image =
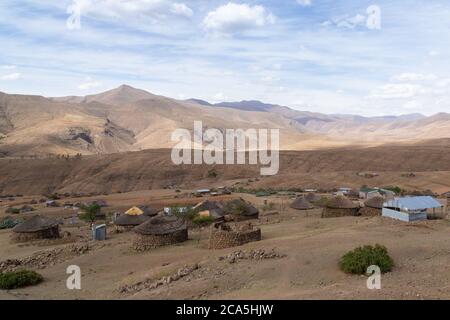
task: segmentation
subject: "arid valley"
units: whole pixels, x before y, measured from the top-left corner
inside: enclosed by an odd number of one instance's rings
[[[390,119],[371,118],[363,119],[302,113],[286,108],[271,106],[272,110],[243,110],[233,106],[206,106],[195,101],[182,102],[160,97],[126,86],[91,97],[49,98],[5,94],[0,102],[2,138],[0,142],[0,218],[5,228],[0,231],[0,273],[24,269],[37,271],[44,278],[41,284],[25,288],[0,291],[1,299],[449,299],[449,266],[448,233],[450,229],[447,205],[450,188],[450,121],[447,115]],[[171,160],[170,130],[180,126],[187,128],[199,110],[208,126],[248,128],[252,125],[274,127],[281,129],[280,165],[278,175],[260,176],[259,165],[174,165]],[[367,187],[394,190],[397,196],[433,196],[443,205],[439,217],[428,212],[429,220],[405,222],[382,216],[380,206],[374,215],[350,210],[348,214],[336,213],[327,217],[333,199],[350,202],[349,208],[365,209],[370,194],[361,194]],[[180,242],[136,251],[137,228],[120,228],[119,217],[144,221],[167,219],[175,208],[195,208],[200,207],[187,221],[186,238]],[[382,275],[382,290],[367,290],[365,275],[351,275],[340,271],[339,261],[346,252],[360,246],[377,244],[387,247],[395,264],[391,271]],[[226,223],[244,229],[248,224],[258,232],[258,241],[243,241],[225,248],[212,248],[214,227]],[[29,237],[26,230],[27,237],[15,237],[21,224],[30,223],[38,218],[42,226],[58,223],[58,236]],[[227,203],[238,201],[259,213],[241,221],[234,211],[227,212]],[[81,272],[81,289],[68,291],[66,268],[77,265]],[[93,240],[91,226],[104,225],[107,239]],[[83,216],[89,205],[102,203],[91,222]],[[305,207],[294,207],[295,202],[313,194],[318,197]],[[338,133],[350,125],[354,133],[343,136]],[[153,218],[143,216],[151,208]],[[177,123],[181,112],[187,116]],[[205,215],[199,224],[196,219]],[[245,106],[256,104],[241,102]]]

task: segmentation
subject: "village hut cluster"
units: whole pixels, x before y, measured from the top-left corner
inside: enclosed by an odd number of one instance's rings
[[[121,231],[126,231],[130,230],[139,225],[145,222],[152,217],[157,215],[158,211],[152,208],[143,206],[139,207],[135,206],[128,210],[123,214],[118,216],[115,220],[114,223],[116,227],[116,230]]]
[[[392,218],[398,220],[409,222],[429,219],[444,218],[446,214],[446,204],[449,200],[445,199],[439,201],[431,196],[411,196],[397,197],[393,191],[380,188],[373,188],[363,187],[359,193],[349,188],[341,188],[330,198],[326,198],[326,201],[320,205],[317,204],[323,199],[312,192],[299,196],[291,203],[290,207],[296,210],[307,211],[317,206],[323,206],[322,218],[328,218],[350,216],[363,216],[367,217],[380,216]]]
[[[12,239],[17,242],[25,242],[34,240],[49,239],[54,239],[60,237],[59,227],[59,223],[56,219],[48,218],[38,215],[36,215],[30,219],[18,225],[13,228]]]
[[[259,215],[259,210],[249,203],[242,199],[235,199],[225,202],[206,200],[199,203],[191,208],[177,208],[177,210],[163,210],[159,212],[155,209],[147,207],[133,207],[121,215],[116,218],[114,223],[117,230],[124,231],[133,231],[135,235],[132,245],[133,249],[137,251],[144,251],[153,249],[162,246],[170,245],[182,242],[188,240],[188,230],[192,222],[188,223],[187,215],[192,212],[196,217],[203,218],[207,217],[208,221],[212,221],[209,243],[209,249],[215,249],[236,246],[252,241],[256,241],[261,239],[261,230],[252,226],[248,221],[252,219],[258,219]]]
[[[208,244],[209,249],[220,249],[242,245],[249,242],[261,240],[261,229],[255,226],[251,221],[259,218],[259,209],[241,197],[229,200],[215,201],[210,199],[202,201],[193,206],[158,209],[147,206],[133,206],[121,214],[115,214],[113,219],[114,227],[118,232],[133,232],[134,236],[131,246],[138,251],[150,250],[158,247],[179,243],[188,240],[188,230],[197,227],[202,228],[210,224]],[[304,193],[294,199],[290,205],[291,209],[308,214],[310,210],[321,208],[321,218],[332,218],[348,216],[357,216],[370,217],[381,216],[409,222],[445,216],[446,210],[447,198],[439,201],[431,196],[420,196],[398,197],[392,191],[379,188],[363,188],[357,192],[348,188],[339,188],[334,194],[320,195],[312,191]],[[60,237],[60,221],[51,218],[35,215],[12,227],[12,240],[22,242],[43,239],[56,239]],[[104,200],[95,200],[84,204],[78,203],[70,204],[72,208],[80,208],[81,211],[92,205],[102,208],[108,205]],[[99,210],[94,217],[105,219],[105,214]],[[54,206],[53,202],[49,203],[41,202],[47,206]],[[106,224],[103,224],[105,231],[106,238]],[[28,213],[34,211],[26,208]],[[100,226],[92,225],[93,229]]]

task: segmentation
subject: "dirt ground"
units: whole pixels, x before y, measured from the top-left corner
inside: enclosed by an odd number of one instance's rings
[[[10,243],[10,230],[0,230],[0,263],[8,259],[26,258],[38,253],[61,249],[60,253],[43,265],[34,268],[44,276],[45,281],[37,286],[8,291],[0,291],[0,299],[450,299],[450,245],[449,240],[450,223],[448,219],[406,223],[380,217],[350,217],[321,219],[321,209],[298,211],[287,208],[291,198],[278,196],[266,198],[235,194],[230,197],[242,196],[262,209],[264,199],[275,204],[270,213],[261,210],[260,220],[254,221],[262,230],[262,240],[239,247],[217,250],[207,250],[208,228],[189,230],[189,241],[176,245],[163,247],[144,253],[137,253],[131,250],[132,232],[116,234],[110,228],[107,241],[93,243],[89,237],[89,226],[82,224],[75,226],[63,225],[62,230],[71,234],[67,241],[43,242],[28,244]],[[382,290],[370,290],[366,288],[367,277],[348,275],[339,270],[338,261],[342,255],[358,246],[378,243],[386,246],[395,263],[393,271],[382,276]],[[105,199],[110,206],[105,210],[113,212],[133,205],[148,204],[155,206],[188,202],[198,202],[204,199],[195,198],[173,199],[176,194],[174,190],[154,190],[111,195],[96,198]],[[81,290],[67,290],[66,285],[66,268],[70,265],[80,266],[82,275]],[[45,209],[39,204],[35,212],[21,215],[42,214],[57,217],[70,217],[74,212],[59,208]],[[86,252],[71,251],[71,246],[86,244],[90,247]],[[32,197],[17,198],[13,204],[29,201]],[[242,251],[245,259],[235,259],[237,251]],[[255,258],[250,253],[262,253],[260,258]]]

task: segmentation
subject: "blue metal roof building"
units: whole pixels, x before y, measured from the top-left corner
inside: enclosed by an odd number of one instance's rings
[[[428,210],[433,209],[433,213],[436,208],[443,208],[444,206],[438,201],[434,198],[429,196],[418,196],[416,197],[409,197],[395,198],[384,203],[383,207],[382,216],[388,217],[399,220],[404,221],[411,222],[409,221],[426,220],[427,218],[427,214]]]

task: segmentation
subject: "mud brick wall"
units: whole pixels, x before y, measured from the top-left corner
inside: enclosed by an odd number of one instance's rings
[[[368,207],[364,207],[360,209],[359,214],[359,215],[364,216],[381,216],[382,214],[382,210],[380,209]]]
[[[359,208],[349,209],[343,209],[331,208],[325,207],[322,214],[322,218],[340,217],[347,216],[358,216],[358,214]]]
[[[257,228],[253,230],[245,231],[234,231],[236,230],[229,231],[212,228],[211,231],[209,241],[209,249],[221,249],[243,245],[243,244],[255,241],[261,241],[261,229]]]
[[[55,227],[40,231],[36,232],[28,233],[18,233],[12,232],[12,233],[11,237],[13,241],[18,242],[26,242],[35,240],[60,238],[59,227],[60,226],[55,226]]]
[[[158,235],[146,235],[136,234],[134,241],[132,246],[134,250],[139,251],[144,251],[153,249],[162,246],[183,242],[188,240],[188,233],[187,229],[183,229],[185,230],[180,230],[170,234]]]

